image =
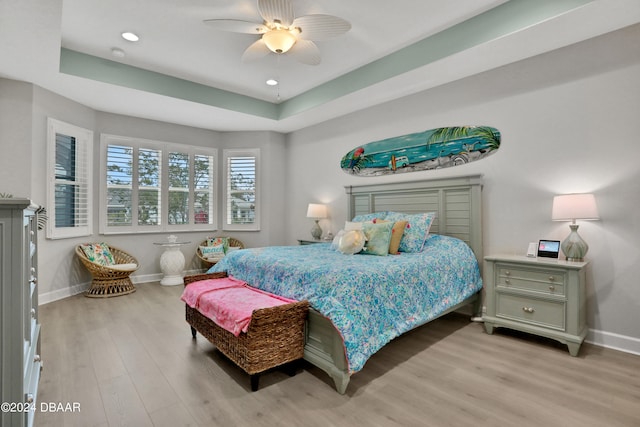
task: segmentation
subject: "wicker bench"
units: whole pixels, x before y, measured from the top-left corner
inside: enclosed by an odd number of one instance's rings
[[[195,309],[185,304],[186,310],[186,320],[190,325],[193,338],[195,338],[198,331],[213,344],[226,356],[249,375],[251,379],[251,391],[257,391],[259,384],[259,374],[268,370],[300,359],[304,356],[304,329],[308,308],[308,301],[303,301],[269,308],[259,309],[253,311],[247,333],[241,333],[238,337],[218,325]],[[201,280],[226,277],[226,272],[186,276],[184,280],[185,285]],[[290,376],[296,373],[292,370]]]

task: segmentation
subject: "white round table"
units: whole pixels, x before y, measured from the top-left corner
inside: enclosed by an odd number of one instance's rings
[[[159,242],[154,244],[164,247],[165,249],[160,258],[160,266],[164,276],[160,282],[161,285],[168,286],[180,285],[184,284],[183,277],[183,273],[185,265],[185,258],[179,247],[191,243],[189,242],[179,242]]]

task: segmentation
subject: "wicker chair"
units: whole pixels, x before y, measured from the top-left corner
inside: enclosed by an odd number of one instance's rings
[[[196,250],[196,253],[199,259],[201,260],[203,268],[207,269],[207,270],[217,263],[208,260],[208,259],[203,257],[200,250],[200,246],[207,246],[207,240],[205,240],[199,244]],[[233,238],[228,238],[229,247],[238,247],[244,250],[245,246],[240,240]]]
[[[75,249],[76,254],[80,260],[89,271],[93,277],[91,285],[85,294],[86,297],[103,298],[130,294],[136,290],[129,276],[138,269],[139,265],[135,257],[113,246],[108,246],[114,258],[116,265],[129,264],[135,264],[135,267],[119,269],[117,267],[95,263],[88,259],[82,248],[83,245],[78,245]]]

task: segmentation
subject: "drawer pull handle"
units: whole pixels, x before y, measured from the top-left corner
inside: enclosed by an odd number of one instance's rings
[[[552,282],[555,281],[555,277],[553,276],[549,276],[548,280]]]
[[[509,285],[510,283],[510,279],[505,279],[505,284]]]
[[[508,271],[505,271],[505,275],[509,276],[511,274],[510,271],[506,270]]]
[[[554,285],[550,285],[549,288],[550,291],[555,291],[555,287]]]
[[[534,308],[530,307],[523,307],[522,310],[527,313],[534,313]]]
[[[34,362],[40,362],[41,360],[41,356],[37,354],[34,357]]]

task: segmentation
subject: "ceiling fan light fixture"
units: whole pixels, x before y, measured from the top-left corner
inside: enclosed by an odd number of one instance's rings
[[[280,28],[276,28],[269,31],[264,34],[262,38],[265,44],[272,52],[280,54],[285,53],[291,49],[297,40],[296,36],[291,32],[289,30]]]

